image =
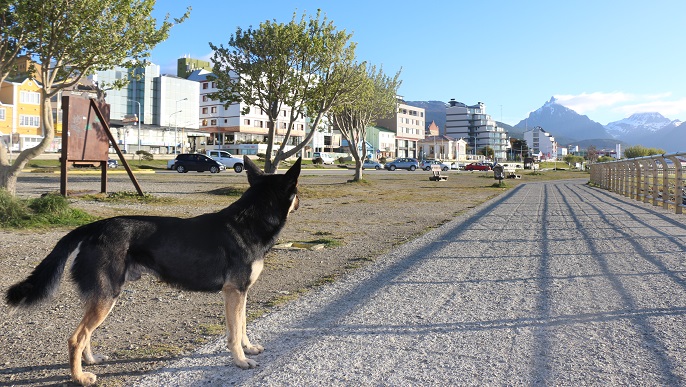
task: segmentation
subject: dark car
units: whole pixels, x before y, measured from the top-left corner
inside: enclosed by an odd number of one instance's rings
[[[419,168],[419,163],[417,159],[411,158],[399,158],[387,163],[383,167],[388,170],[393,171],[397,169],[406,169],[410,171],[413,171]]]
[[[491,166],[489,164],[479,163],[471,163],[467,165],[464,168],[465,171],[472,171],[476,170],[481,171],[487,171],[491,170]]]
[[[185,173],[189,171],[195,171],[200,172],[209,171],[212,173],[217,173],[220,171],[226,169],[224,165],[203,154],[178,154],[174,162],[173,169],[180,173]]]

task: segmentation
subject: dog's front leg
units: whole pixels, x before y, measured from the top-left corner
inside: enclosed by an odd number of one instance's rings
[[[265,350],[261,345],[257,344],[252,344],[249,339],[247,335],[247,321],[246,317],[247,309],[247,293],[245,298],[244,296],[244,301],[242,311],[242,345],[245,353],[252,355],[256,355],[261,353]]]
[[[224,300],[228,347],[232,354],[234,362],[237,366],[243,369],[253,368],[258,365],[255,361],[246,357],[243,349],[242,342],[244,338],[246,293],[235,288],[235,287],[227,283],[222,290]]]

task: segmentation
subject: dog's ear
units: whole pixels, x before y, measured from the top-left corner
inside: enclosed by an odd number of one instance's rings
[[[297,180],[300,174],[301,170],[301,157],[299,157],[290,169],[285,174],[289,180],[291,180],[297,182]]]
[[[264,172],[256,165],[251,160],[247,155],[244,155],[244,165],[245,169],[248,179],[249,184],[252,185],[257,177],[264,175]]]

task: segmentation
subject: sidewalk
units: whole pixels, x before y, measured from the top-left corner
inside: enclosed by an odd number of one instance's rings
[[[224,339],[206,346],[192,356],[177,361],[140,381],[140,385],[296,385],[300,386],[349,385],[686,385],[686,217],[587,186],[583,180],[524,184],[379,259],[375,264],[307,295],[248,325],[252,341],[264,345],[267,351],[253,358],[261,365],[247,372],[233,366]]]

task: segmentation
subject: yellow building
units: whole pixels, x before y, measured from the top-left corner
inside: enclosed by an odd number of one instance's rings
[[[25,77],[23,80],[11,81],[7,81],[0,83],[0,109],[5,111],[0,113],[0,132],[2,132],[3,140],[7,142],[12,136],[14,139],[12,148],[19,151],[36,146],[42,139],[44,134],[41,119],[41,112],[40,108],[41,96],[41,85],[34,80]]]

